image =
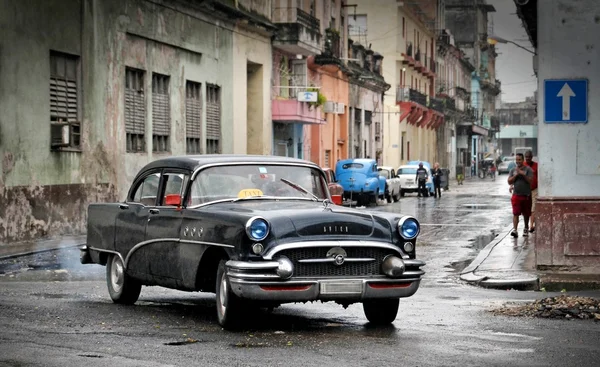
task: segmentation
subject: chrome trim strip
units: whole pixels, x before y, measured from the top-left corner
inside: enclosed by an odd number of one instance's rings
[[[180,239],[178,242],[182,243],[203,245],[220,247],[227,248],[233,248],[236,246],[232,245],[224,244],[209,242],[192,240]]]
[[[409,259],[407,260],[403,260],[405,264],[405,266],[410,267],[418,267],[425,266],[426,264],[424,261],[420,260],[413,259]]]
[[[317,278],[319,279],[311,278],[295,278],[290,280],[268,281],[257,283],[251,280],[236,279],[236,283],[243,284],[270,285],[315,285],[322,282],[331,281],[339,282],[350,281],[361,281],[365,284],[372,283],[377,283],[382,284],[389,283],[410,283],[420,281],[422,278],[389,278],[376,278],[372,279],[358,278],[349,278],[329,279]]]
[[[241,273],[237,273],[227,272],[227,276],[232,278],[236,278],[250,281],[253,280],[273,280],[277,279],[281,281],[285,280],[283,279],[279,276],[275,274],[255,274]]]
[[[122,255],[119,252],[111,250],[97,248],[88,246],[87,249],[99,252],[102,252],[114,254],[120,257],[121,261],[125,264],[125,260],[124,260]]]
[[[241,270],[265,270],[278,269],[279,263],[275,261],[261,262],[255,262],[235,261],[231,260],[227,261],[225,265],[230,268],[233,268]]]
[[[133,253],[140,248],[149,244],[151,244],[159,242],[178,242],[181,240],[178,238],[160,238],[158,239],[147,240],[137,244],[133,247],[131,249],[128,253],[124,262],[124,268],[127,269],[127,266],[130,259]]]
[[[334,263],[336,259],[332,258],[319,258],[317,259],[301,259],[297,261],[300,263]],[[374,258],[344,258],[344,262],[372,262],[377,260]]]
[[[273,256],[278,252],[291,249],[304,248],[327,247],[374,247],[392,250],[404,256],[404,252],[397,246],[389,243],[374,241],[350,240],[335,240],[333,241],[303,241],[283,244],[272,248],[267,251],[263,257],[266,260],[272,260]]]

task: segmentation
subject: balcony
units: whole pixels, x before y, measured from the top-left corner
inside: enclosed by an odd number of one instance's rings
[[[328,28],[326,30],[324,50],[324,54],[328,56],[334,57],[339,59],[341,57],[340,36],[339,32],[334,29]]]
[[[422,106],[427,106],[427,96],[411,88],[405,87],[397,87],[396,101],[397,103],[404,102],[412,102],[420,104]]]
[[[428,107],[438,112],[443,113],[445,112],[445,103],[444,99],[438,98],[430,98],[429,101],[429,105]]]
[[[441,98],[443,102],[445,110],[446,111],[456,111],[456,102],[454,98],[448,96],[444,96],[446,97]]]
[[[320,53],[322,47],[320,29],[320,20],[309,14],[297,7],[290,7],[288,8],[276,8],[273,12],[273,21],[278,27],[278,31],[273,42],[274,46],[287,52],[293,54],[300,54],[306,56],[316,55]]]
[[[324,122],[321,116],[321,108],[313,107],[307,102],[302,102],[292,99],[274,99],[272,102],[272,119],[274,122],[287,123],[312,124],[323,124]]]
[[[492,81],[491,79],[481,79],[480,84],[482,89],[485,90],[489,91],[492,95],[496,96],[500,94],[501,88],[501,84],[499,80]]]

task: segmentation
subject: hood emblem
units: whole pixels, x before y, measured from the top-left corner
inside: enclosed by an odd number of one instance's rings
[[[343,248],[339,247],[334,247],[329,250],[326,255],[327,258],[332,258],[335,265],[340,266],[344,263],[346,258],[347,258],[347,254],[345,250]]]
[[[349,231],[348,226],[338,225],[340,226],[337,225],[333,226],[324,226],[324,232],[322,233],[348,233]]]

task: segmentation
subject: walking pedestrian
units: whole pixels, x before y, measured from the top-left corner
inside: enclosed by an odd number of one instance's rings
[[[529,230],[529,218],[531,214],[531,185],[533,178],[533,173],[532,169],[524,164],[524,157],[522,153],[517,153],[515,161],[517,166],[509,172],[508,184],[513,186],[513,192],[511,200],[513,215],[513,229],[511,232],[511,236],[518,238],[518,232],[519,216],[523,215],[524,219],[524,226],[523,236],[527,238]]]
[[[422,196],[427,197],[428,195],[426,187],[426,182],[428,178],[429,175],[427,169],[423,168],[423,163],[419,163],[419,167],[416,171],[416,180],[418,183],[418,197]]]
[[[531,209],[531,213],[529,225],[529,230],[532,234],[535,230],[535,210],[538,193],[538,163],[533,161],[532,151],[528,150],[525,154],[525,165],[531,168],[533,172],[533,178],[531,184],[531,203],[532,201]]]
[[[432,171],[432,175],[434,188],[434,198],[438,198],[437,197],[441,198],[441,177],[443,173],[439,166],[439,162],[436,162]]]

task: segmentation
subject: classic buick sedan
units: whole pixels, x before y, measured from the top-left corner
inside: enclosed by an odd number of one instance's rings
[[[370,213],[332,204],[323,169],[311,162],[281,157],[234,155],[202,155],[165,158],[149,163],[135,176],[125,202],[91,204],[88,209],[87,244],[81,247],[81,262],[106,265],[108,291],[114,303],[133,304],[138,300],[142,286],[159,286],[186,291],[216,292],[217,321],[226,328],[237,326],[248,305],[272,308],[284,303],[319,300],[336,302],[344,306],[361,301],[367,319],[374,324],[387,324],[396,319],[400,298],[412,296],[418,290],[425,263],[416,259],[416,241],[420,228],[418,221],[411,216],[389,213]]]

